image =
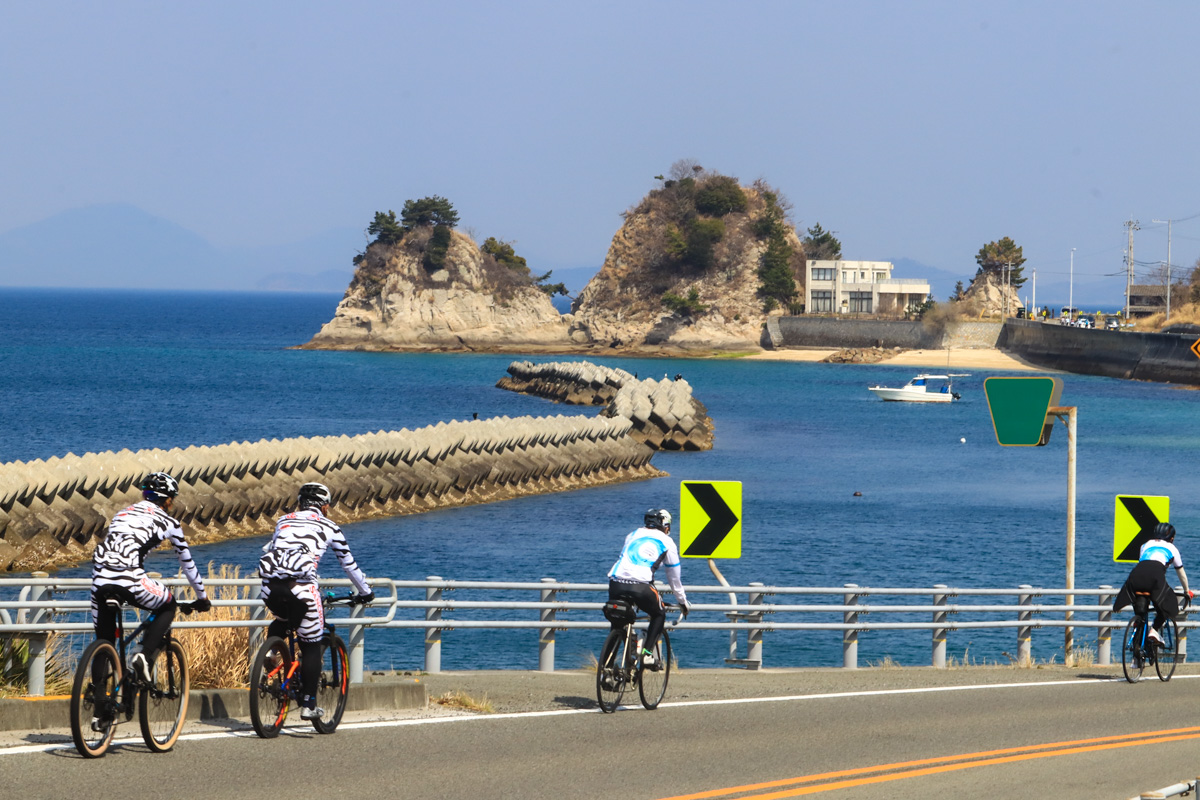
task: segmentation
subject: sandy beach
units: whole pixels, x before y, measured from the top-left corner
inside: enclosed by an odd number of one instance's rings
[[[878,363],[882,364],[944,370],[951,369],[988,369],[1022,371],[1053,372],[1055,371],[1029,364],[995,348],[963,348],[944,350],[905,350]],[[786,349],[766,351],[744,357],[749,360],[818,362],[840,351],[836,349]]]

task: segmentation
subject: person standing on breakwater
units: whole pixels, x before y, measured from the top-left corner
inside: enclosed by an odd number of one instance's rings
[[[666,614],[661,597],[653,584],[653,574],[659,565],[664,565],[669,583],[685,618],[688,613],[687,599],[681,581],[680,557],[677,547],[670,537],[671,517],[667,509],[651,509],[644,513],[644,526],[627,535],[620,556],[608,574],[610,599],[629,599],[650,616],[641,656],[647,666],[653,665],[653,650],[665,626]]]
[[[300,641],[302,698],[300,717],[304,720],[321,719],[325,710],[316,706],[315,690],[320,680],[321,662],[320,641],[324,632],[324,612],[319,593],[318,565],[327,548],[332,548],[346,574],[354,584],[365,605],[375,599],[363,573],[358,567],[340,527],[327,517],[333,496],[324,484],[307,482],[299,489],[297,510],[280,518],[259,562],[263,602],[277,618],[268,626],[267,635],[285,637],[289,630],[296,630]]]
[[[1158,645],[1163,643],[1160,632],[1168,614],[1173,619],[1179,612],[1178,599],[1165,577],[1168,564],[1175,568],[1184,592],[1192,599],[1193,593],[1190,589],[1179,551],[1173,543],[1176,533],[1174,526],[1168,523],[1158,523],[1155,527],[1152,536],[1140,549],[1139,562],[1132,570],[1114,602],[1113,611],[1118,611],[1133,603],[1135,593],[1141,592],[1148,593],[1156,613],[1149,635]]]
[[[115,514],[104,540],[96,546],[93,556],[91,610],[96,638],[115,643],[117,608],[98,601],[97,594],[104,586],[124,603],[158,613],[147,628],[143,638],[143,650],[131,656],[130,665],[146,683],[152,683],[150,669],[175,616],[177,604],[173,594],[159,581],[146,575],[143,565],[146,554],[168,539],[174,547],[182,569],[198,598],[191,608],[205,613],[212,605],[207,598],[203,581],[192,558],[179,521],[168,514],[179,490],[177,481],[167,473],[155,472],[144,478],[140,485],[144,499]]]

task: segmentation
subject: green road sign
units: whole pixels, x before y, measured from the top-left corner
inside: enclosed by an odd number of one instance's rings
[[[1130,496],[1118,495],[1115,499],[1114,524],[1114,539],[1113,558],[1114,562],[1138,562],[1142,545],[1151,539],[1155,526],[1160,522],[1169,522],[1169,496]]]
[[[685,557],[721,558],[740,558],[741,550],[742,484],[738,481],[685,481],[680,483],[680,521],[679,530],[681,555]]]
[[[1063,386],[1062,379],[1055,377],[989,377],[984,380],[985,393],[998,443],[1003,446],[1035,446],[1044,445],[1048,442],[1054,421],[1047,419],[1049,408],[1059,405]]]

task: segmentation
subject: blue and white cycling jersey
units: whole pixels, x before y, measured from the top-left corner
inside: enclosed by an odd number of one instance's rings
[[[643,527],[632,532],[626,537],[620,556],[608,574],[609,579],[626,582],[652,583],[654,570],[660,565],[665,567],[667,579],[679,603],[687,604],[686,596],[681,583],[680,557],[677,547],[671,538],[661,531]]]
[[[1146,542],[1140,549],[1139,562],[1150,560],[1157,561],[1165,566],[1169,565],[1179,569],[1183,568],[1180,553],[1173,543],[1163,540],[1152,539]]]

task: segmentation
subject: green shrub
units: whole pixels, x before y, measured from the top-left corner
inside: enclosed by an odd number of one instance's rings
[[[517,255],[511,243],[499,240],[494,237],[489,237],[480,248],[482,252],[493,256],[497,262],[511,269],[521,272],[528,273],[529,269],[525,258]]]
[[[424,255],[423,263],[427,271],[432,272],[441,269],[444,265],[452,238],[450,227],[439,225],[434,228]]]
[[[662,297],[662,304],[669,310],[676,314],[690,318],[705,312],[709,307],[700,303],[698,291],[694,287],[689,290],[687,297],[683,297],[670,292],[665,292]]]
[[[714,262],[714,245],[724,237],[725,227],[723,220],[713,219],[694,218],[689,224],[687,236],[687,248],[685,260],[697,271],[704,271],[710,268]]]
[[[747,204],[745,194],[735,178],[719,175],[707,179],[696,192],[694,201],[697,211],[702,214],[718,217],[734,212],[744,211]]]
[[[664,249],[669,256],[674,259],[682,259],[686,258],[688,247],[688,241],[675,225],[667,225],[665,233],[665,240]]]
[[[376,211],[374,219],[368,226],[367,233],[376,236],[375,242],[385,245],[392,245],[398,243],[403,237],[405,230],[397,220],[395,212],[390,210],[386,214]]]

